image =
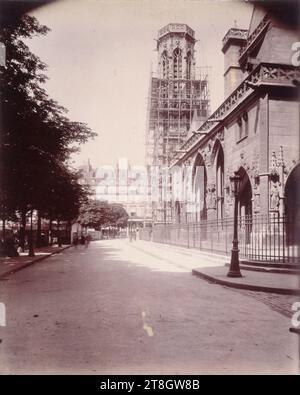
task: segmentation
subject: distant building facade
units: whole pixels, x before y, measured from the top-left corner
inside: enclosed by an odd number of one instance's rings
[[[117,203],[122,204],[129,216],[150,222],[151,218],[149,191],[148,175],[144,166],[131,166],[126,159],[120,158],[115,166],[101,166],[93,169],[89,161],[85,165],[80,166],[81,176],[79,182],[83,185],[89,186],[91,193],[91,198],[112,203]]]

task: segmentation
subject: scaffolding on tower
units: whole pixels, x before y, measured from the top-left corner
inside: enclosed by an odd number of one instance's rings
[[[159,30],[157,45],[159,52],[158,68],[156,72],[151,72],[148,101],[146,136],[145,143],[146,147],[146,165],[151,166],[157,166],[161,168],[169,167],[170,163],[176,152],[180,147],[201,125],[210,116],[209,75],[209,67],[196,67],[193,53],[195,41],[194,31],[184,24],[170,24]],[[169,197],[164,196],[162,191],[161,204],[156,204],[155,209],[154,222],[171,222],[168,205]],[[187,56],[190,52],[190,64]]]

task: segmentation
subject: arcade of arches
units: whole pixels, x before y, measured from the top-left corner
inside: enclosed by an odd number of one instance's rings
[[[285,214],[288,218],[287,225],[287,235],[290,243],[296,242],[299,243],[300,233],[300,164],[297,164],[291,172],[288,177],[285,185],[284,196]]]
[[[232,208],[232,196],[225,179],[224,170],[224,153],[221,144],[216,143],[214,159],[209,167],[200,152],[197,153],[192,169],[191,178],[187,178],[184,182],[192,185],[183,187],[192,191],[192,202],[187,203],[184,199],[180,202],[177,200],[174,206],[174,222],[197,222],[209,219],[216,219],[221,220],[228,216],[228,209],[226,216],[225,203],[227,202]],[[299,232],[300,210],[300,163],[293,168],[286,180],[284,187],[284,194],[280,198],[284,203],[284,210],[280,214],[289,218],[289,222],[292,223],[290,230]],[[254,213],[254,209],[253,205],[254,197],[253,188],[248,173],[243,166],[240,166],[237,172],[241,178],[239,190],[239,215],[242,217],[251,217]],[[270,190],[270,201],[272,201],[272,193]]]

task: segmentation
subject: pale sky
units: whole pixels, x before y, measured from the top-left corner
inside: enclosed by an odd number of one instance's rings
[[[89,158],[94,167],[105,164],[115,164],[120,157],[126,157],[133,164],[144,164],[147,99],[151,66],[156,64],[155,40],[159,29],[169,23],[186,23],[194,30],[198,41],[196,45],[197,55],[197,66],[210,66],[210,90],[212,111],[223,101],[223,54],[221,50],[221,41],[228,29],[236,23],[239,28],[249,28],[252,6],[241,1],[201,0],[61,0],[55,3],[41,7],[32,13],[43,24],[47,25],[51,30],[47,36],[32,39],[29,46],[41,59],[49,65],[46,88],[51,97],[70,110],[68,115],[72,120],[85,122],[98,134],[96,138],[83,146],[80,153],[74,157],[75,164],[81,164]]]

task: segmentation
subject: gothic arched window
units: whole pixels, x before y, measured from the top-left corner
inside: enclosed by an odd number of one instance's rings
[[[219,142],[219,147],[217,155],[216,166],[216,184],[217,204],[217,218],[222,220],[224,216],[224,153],[221,145]]]
[[[164,51],[161,58],[162,58],[161,62],[162,66],[162,76],[164,79],[168,78],[169,70],[169,63],[168,56],[166,51]]]
[[[187,54],[186,61],[186,77],[187,79],[191,79],[191,72],[192,60],[192,56],[190,50]]]
[[[182,78],[182,54],[180,49],[178,48],[176,48],[173,53],[173,78],[175,79]]]

